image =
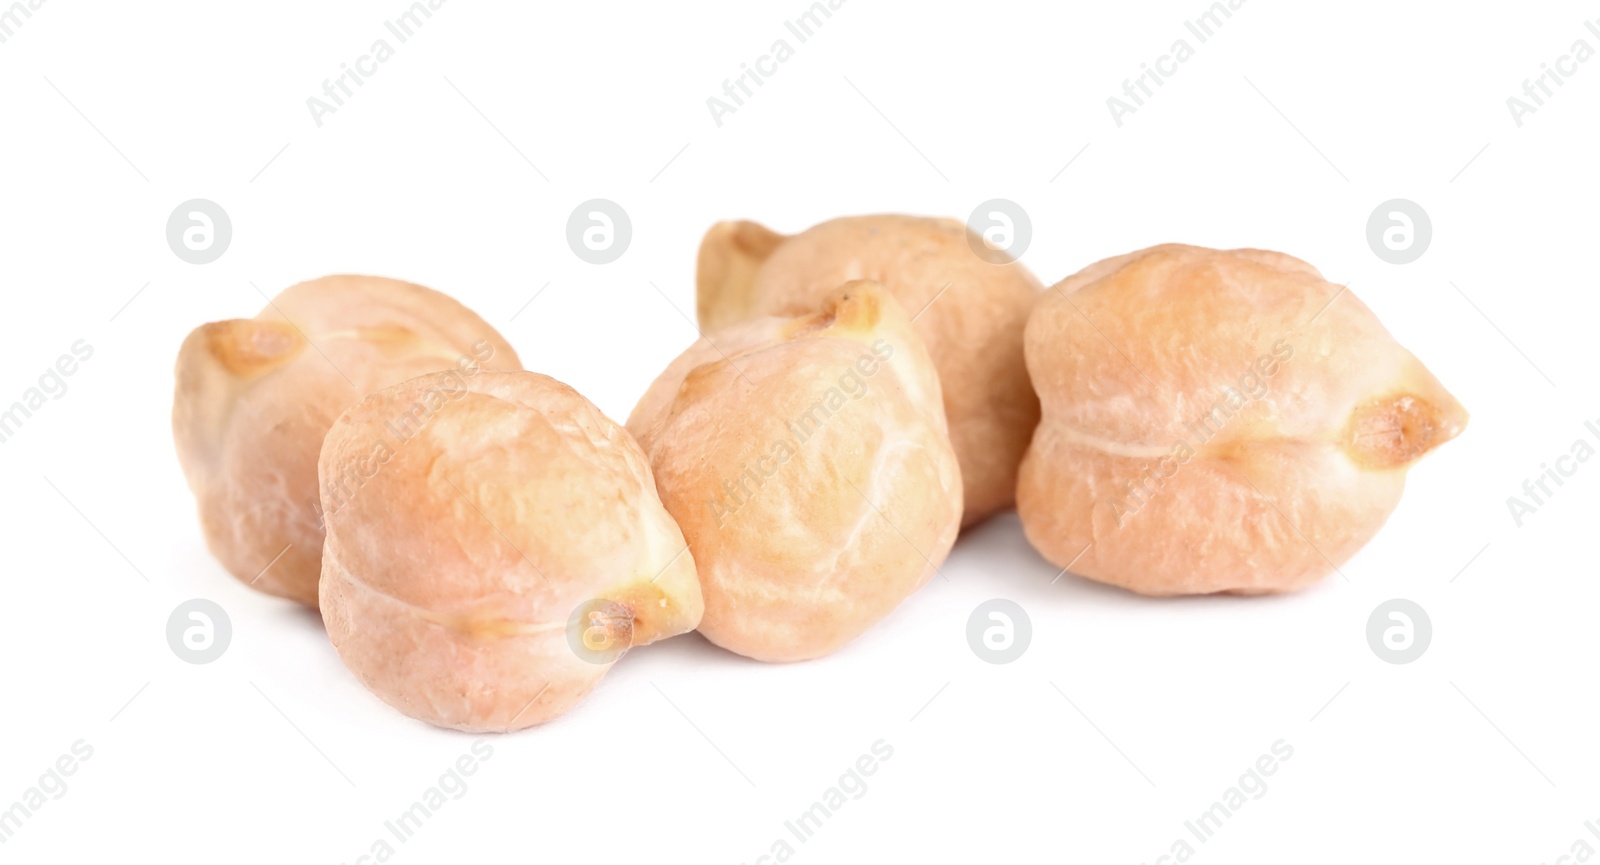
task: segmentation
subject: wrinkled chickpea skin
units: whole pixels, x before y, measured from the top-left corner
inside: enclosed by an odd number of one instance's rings
[[[1028,381],[1022,349],[1023,327],[1042,284],[1022,265],[1002,255],[1004,264],[989,263],[972,251],[982,245],[963,223],[951,219],[893,215],[837,218],[788,237],[753,222],[720,222],[703,238],[698,260],[698,307],[700,327],[707,333],[753,317],[809,315],[829,293],[848,280],[865,279],[881,283],[914,320],[914,329],[925,344],[939,374],[952,443],[960,463],[964,486],[964,525],[972,525],[1013,504],[1018,466],[1039,416],[1038,402]]]
[[[566,712],[592,690],[616,659],[585,652],[596,628],[610,630],[599,641],[636,646],[691,630],[700,622],[703,606],[693,558],[676,523],[661,504],[645,456],[631,436],[571,388],[537,373],[485,371],[469,379],[459,396],[443,400],[375,476],[337,509],[330,506],[321,585],[321,607],[328,634],[343,661],[372,692],[405,714],[434,725],[469,731],[507,731],[539,724]],[[371,441],[387,435],[394,422],[450,385],[448,372],[424,376],[372,394],[345,412],[329,431],[320,458],[323,472],[366,453]]]
[[[520,369],[515,351],[488,323],[448,296],[411,283],[368,276],[331,276],[293,286],[279,294],[255,318],[214,322],[195,329],[184,342],[176,363],[173,426],[178,457],[195,497],[207,545],[232,575],[259,590],[316,607],[323,539],[317,460],[325,434],[340,412],[374,390],[446,368],[466,377],[486,368]],[[328,479],[344,488],[352,487],[373,464],[370,452]]]
[[[1407,471],[1420,457],[1463,432],[1468,413],[1418,360],[1398,344],[1352,292],[1327,282],[1311,265],[1281,253],[1165,245],[1096,263],[1045,292],[1027,323],[1025,356],[1044,411],[1019,475],[1018,508],[1028,540],[1050,561],[1077,574],[1147,594],[1268,593],[1299,589],[1328,575],[1375,535],[1399,501]]]
[[[707,608],[699,629],[712,642],[748,657],[772,662],[823,657],[865,632],[929,579],[952,546],[961,520],[962,480],[945,424],[938,374],[900,306],[880,285],[852,281],[803,318],[757,318],[711,333],[670,364],[638,403],[627,424],[649,456],[664,503],[682,528],[699,568]]]

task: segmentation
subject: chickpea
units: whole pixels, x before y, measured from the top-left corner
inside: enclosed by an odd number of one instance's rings
[[[515,351],[489,324],[450,297],[417,285],[379,277],[331,276],[287,288],[254,318],[214,322],[195,329],[185,341],[177,357],[173,425],[177,455],[197,501],[202,528],[210,550],[235,577],[262,591],[316,607],[323,539],[317,460],[326,431],[340,412],[370,392],[422,374],[452,368],[466,375],[483,368],[520,369]]]
[[[484,371],[468,379],[449,372],[426,375],[374,393],[343,413],[328,432],[319,460],[324,478],[377,452],[382,462],[350,497],[337,504],[326,487],[322,496],[329,517],[321,583],[321,608],[330,639],[344,662],[371,691],[407,715],[438,726],[470,731],[507,731],[541,723],[568,711],[593,689],[623,650],[694,629],[704,611],[693,555],[658,497],[645,456],[631,436],[572,388],[535,372]]]
[[[1417,459],[1464,431],[1468,414],[1435,377],[1385,330],[1371,311],[1346,289],[1329,283],[1309,264],[1281,253],[1165,245],[1099,262],[1046,291],[1026,324],[1027,369],[1041,398],[1043,415],[1021,467],[1017,505],[1027,537],[1048,560],[1083,576],[1151,595],[1285,592],[1305,587],[1330,573],[1375,535],[1399,501],[1407,471]]]
[[[698,564],[707,609],[699,629],[712,643],[763,661],[792,661],[827,655],[864,633],[931,577],[953,544],[961,518],[962,478],[947,432],[937,373],[905,312],[881,285],[851,282],[827,298],[819,311],[800,318],[756,318],[710,334],[670,364],[637,405],[627,425],[648,453],[666,509],[677,518]]]

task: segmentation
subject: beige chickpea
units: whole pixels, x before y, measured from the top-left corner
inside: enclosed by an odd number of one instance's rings
[[[572,388],[535,372],[484,371],[468,379],[452,372],[430,374],[374,393],[346,411],[329,430],[319,460],[324,477],[363,463],[365,482],[339,503],[324,489],[328,518],[321,586],[321,609],[330,638],[343,661],[370,690],[405,714],[434,725],[470,731],[505,731],[542,723],[567,711],[591,691],[623,650],[694,629],[703,609],[693,553],[658,497],[645,456],[630,436]]]
[[[961,519],[962,479],[947,433],[937,373],[905,313],[885,289],[871,282],[852,282],[833,294],[802,318],[757,318],[709,334],[669,365],[636,406],[627,425],[648,453],[664,503],[682,528],[699,568],[707,608],[699,629],[710,641],[745,656],[768,661],[791,661],[827,655],[870,629],[931,577],[953,544]]]
[[[488,323],[450,297],[417,285],[378,277],[332,276],[292,286],[277,296],[254,318],[215,322],[198,327],[185,341],[177,357],[173,423],[178,458],[195,496],[207,545],[232,575],[260,590],[316,607],[323,537],[317,461],[325,433],[339,413],[373,391],[426,373],[454,368],[464,376],[487,368],[520,369],[516,352]]]
[[[1376,534],[1400,499],[1407,471],[1420,457],[1463,432],[1468,414],[1432,374],[1394,339],[1351,291],[1326,281],[1312,266],[1282,253],[1166,245],[1099,262],[1044,293],[1025,331],[1027,363],[1044,412],[1020,471],[1018,508],[1028,539],[1049,561],[1080,575],[1147,594],[1270,593],[1299,589],[1331,573]]]

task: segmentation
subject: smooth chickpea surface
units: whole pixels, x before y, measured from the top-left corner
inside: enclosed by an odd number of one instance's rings
[[[1044,293],[1025,330],[1027,362],[1044,411],[1021,469],[1017,505],[1028,540],[1050,561],[1077,574],[1146,594],[1271,593],[1303,588],[1332,572],[1374,536],[1399,502],[1407,471],[1419,458],[1463,432],[1468,414],[1435,377],[1390,335],[1354,293],[1326,281],[1313,266],[1282,253],[1166,245],[1098,262]]]
[[[699,568],[707,608],[699,629],[710,641],[745,656],[768,661],[792,661],[828,655],[871,628],[930,578],[953,544],[962,516],[962,479],[944,419],[938,375],[904,311],[887,291],[873,282],[853,282],[838,290],[807,316],[758,318],[709,334],[669,365],[636,406],[627,425],[649,455],[665,505],[682,527]]]
[[[340,657],[369,690],[405,714],[434,725],[469,731],[508,731],[542,723],[569,710],[591,692],[618,655],[588,650],[597,629],[601,646],[621,650],[691,630],[699,623],[703,609],[694,556],[657,494],[645,455],[630,435],[574,390],[553,379],[531,372],[484,371],[466,380],[449,372],[423,376],[373,394],[346,411],[329,431],[319,459],[323,475],[332,476],[355,464],[362,481],[338,508],[324,490],[329,515],[321,585],[321,607],[328,634]],[[582,618],[598,604],[607,612],[592,619]]]
[[[373,391],[427,373],[453,368],[464,374],[487,368],[520,369],[516,352],[488,323],[450,297],[418,285],[370,276],[332,276],[293,286],[279,294],[254,318],[215,322],[198,327],[185,341],[177,358],[173,426],[178,457],[195,497],[207,545],[232,575],[259,590],[316,607],[323,540],[317,461],[324,435],[340,412]]]
[[[703,239],[697,268],[699,323],[706,333],[756,316],[809,314],[831,292],[848,280],[862,279],[880,282],[913,319],[914,329],[925,344],[941,380],[944,407],[964,484],[964,525],[972,525],[1013,504],[1018,467],[1039,416],[1039,403],[1028,380],[1023,353],[1023,329],[1042,284],[1022,265],[991,249],[982,257],[974,250],[983,244],[964,224],[952,219],[894,215],[835,218],[788,237],[749,221],[716,224]]]

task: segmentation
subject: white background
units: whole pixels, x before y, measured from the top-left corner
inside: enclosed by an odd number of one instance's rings
[[[404,3],[127,3],[50,0],[0,47],[0,405],[18,398],[78,338],[95,356],[0,450],[5,568],[0,614],[0,808],[8,807],[79,738],[95,749],[68,786],[0,847],[0,862],[118,861],[152,850],[164,861],[354,863],[473,741],[408,720],[367,693],[339,662],[314,614],[244,588],[206,553],[170,439],[171,366],[182,336],[201,322],[256,314],[266,293],[334,271],[402,276],[454,294],[504,332],[529,367],[569,382],[619,420],[658,371],[693,339],[693,262],[700,235],[717,218],[755,218],[788,232],[840,214],[889,211],[966,216],[979,201],[1004,196],[1028,209],[1035,235],[1022,260],[1049,284],[1100,258],[1165,241],[1283,249],[1349,286],[1474,414],[1466,435],[1422,461],[1389,525],[1335,577],[1290,598],[1150,600],[1056,573],[1005,514],[963,538],[936,579],[869,635],[824,661],[775,667],[740,659],[691,635],[629,654],[577,710],[541,728],[489,739],[494,754],[394,861],[662,861],[752,864],[783,836],[800,862],[1033,861],[1152,863],[1277,739],[1295,749],[1269,786],[1194,854],[1199,862],[1556,862],[1599,816],[1594,555],[1600,465],[1586,466],[1519,528],[1505,501],[1600,419],[1594,360],[1598,62],[1590,61],[1519,129],[1505,102],[1587,32],[1595,3],[1472,4],[1250,0],[1203,46],[1182,28],[1204,2],[943,4],[849,0],[802,46],[782,27],[804,3],[448,3],[319,129],[305,102],[385,31]],[[219,662],[191,667],[165,645],[167,614],[191,597],[214,598],[233,617],[233,645]],[[632,215],[633,244],[616,264],[585,265],[565,245],[565,221],[577,202],[612,198]],[[1365,244],[1367,215],[1395,196],[1418,201],[1433,217],[1433,246],[1414,265],[1386,265]],[[1433,618],[1433,646],[1413,665],[1384,664],[1366,646],[1367,615],[1393,596],[1417,600]],[[992,667],[968,650],[965,620],[978,603],[998,596],[1024,605],[1035,636],[1019,662]],[[165,245],[164,224],[176,204],[212,198],[232,215],[232,248],[205,267],[183,263]],[[784,830],[879,738],[895,749],[868,786],[804,845]],[[1182,37],[1197,50],[1145,107],[1116,126],[1105,101]],[[719,129],[705,101],[782,37],[796,54]]]

